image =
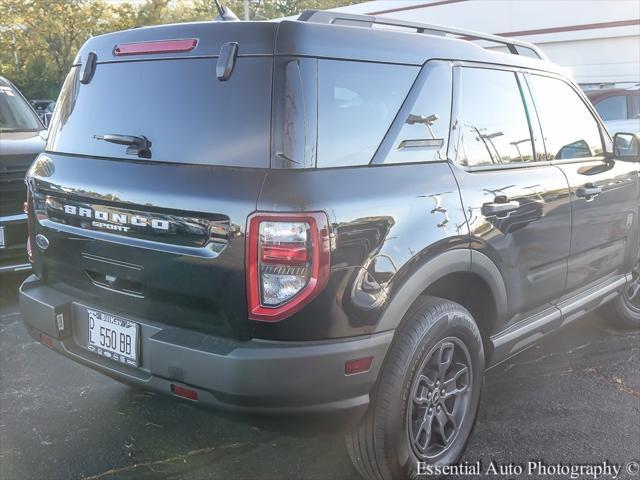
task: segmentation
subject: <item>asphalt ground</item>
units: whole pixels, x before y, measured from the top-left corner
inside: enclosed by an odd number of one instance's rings
[[[19,279],[3,277],[0,282],[0,480],[27,479],[287,479],[318,479],[355,480],[359,478],[351,465],[341,435],[319,435],[310,431],[301,436],[282,435],[243,423],[225,413],[206,409],[178,400],[133,389],[63,358],[28,337],[21,320],[15,292]],[[485,473],[491,463],[506,470],[490,478],[571,478],[565,475],[544,475],[538,470],[527,476],[527,462],[539,460],[548,465],[580,465],[607,462],[624,468],[617,478],[640,478],[624,472],[627,462],[640,460],[640,334],[611,330],[603,319],[593,314],[487,373],[478,421],[462,462],[472,465],[479,460]],[[510,465],[524,465],[524,473],[515,475]],[[480,478],[472,475],[450,478]]]

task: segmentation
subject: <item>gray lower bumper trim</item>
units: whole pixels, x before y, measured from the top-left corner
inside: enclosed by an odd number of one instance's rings
[[[53,349],[75,360],[121,381],[164,393],[171,393],[171,383],[190,385],[200,392],[199,401],[236,411],[266,414],[288,414],[336,412],[354,409],[363,411],[368,404],[370,391],[374,385],[393,336],[391,331],[361,337],[313,342],[281,342],[254,340],[243,342],[231,342],[231,347],[196,348],[192,336],[200,334],[202,346],[229,341],[173,327],[166,327],[148,320],[131,317],[125,317],[140,324],[141,358],[140,368],[128,367],[88,352],[85,345],[86,307],[102,309],[69,297],[41,282],[31,275],[20,288],[20,302],[23,319],[35,338],[42,331],[53,338]],[[372,356],[373,360],[370,371],[354,375],[344,375],[345,361]],[[61,312],[65,313],[65,332],[59,333],[56,328],[55,315]]]

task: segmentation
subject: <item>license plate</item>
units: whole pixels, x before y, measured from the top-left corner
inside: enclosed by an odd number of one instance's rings
[[[4,226],[0,226],[0,248],[5,248],[5,237]]]
[[[102,312],[88,309],[88,349],[97,354],[121,363],[133,366],[138,366],[138,341],[139,325],[133,322]]]

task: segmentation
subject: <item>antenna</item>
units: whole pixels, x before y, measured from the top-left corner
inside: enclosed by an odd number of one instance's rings
[[[224,10],[219,1],[220,0],[214,0],[214,2],[216,5],[217,9],[219,13],[219,16],[224,18]]]
[[[214,0],[216,6],[219,13],[217,17],[216,15],[215,21],[238,21],[239,19],[233,11],[229,8],[220,4],[219,0]]]

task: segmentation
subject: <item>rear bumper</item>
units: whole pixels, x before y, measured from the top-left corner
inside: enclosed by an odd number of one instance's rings
[[[26,215],[21,213],[16,215],[0,216],[0,274],[22,271],[26,271],[31,269],[31,265],[28,261],[26,252],[27,228]]]
[[[393,336],[393,332],[340,340],[313,342],[235,341],[159,324],[141,318],[123,317],[140,324],[140,365],[136,369],[96,355],[86,348],[87,322],[87,307],[105,310],[72,298],[30,276],[21,286],[19,295],[22,317],[31,335],[38,340],[42,333],[51,338],[50,348],[74,360],[123,382],[161,393],[171,394],[171,384],[184,385],[198,391],[198,402],[241,413],[275,415],[295,415],[335,413],[363,414],[368,405],[369,396]],[[374,358],[369,372],[352,375],[344,375],[345,361],[370,356]],[[64,318],[64,329],[60,332],[55,318],[60,313]]]

